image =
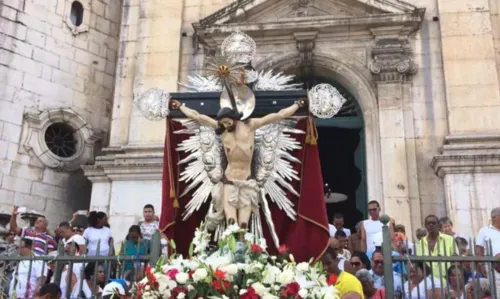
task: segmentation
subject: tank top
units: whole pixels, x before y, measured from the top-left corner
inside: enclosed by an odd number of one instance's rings
[[[369,219],[363,221],[364,228],[366,233],[366,245],[367,251],[365,252],[371,252],[375,250],[375,246],[374,242],[376,238],[375,236],[378,234],[382,233],[382,229],[383,225],[381,221],[379,220],[373,220]]]

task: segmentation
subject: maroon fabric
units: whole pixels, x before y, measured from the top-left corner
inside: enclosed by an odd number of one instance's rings
[[[296,135],[297,140],[301,143],[302,149],[292,153],[303,163],[295,165],[295,169],[298,173],[301,180],[292,182],[294,187],[301,194],[300,198],[292,194],[288,194],[290,199],[295,205],[297,213],[296,221],[292,220],[271,201],[270,206],[276,230],[281,243],[287,245],[297,261],[306,261],[312,258],[318,258],[327,248],[329,239],[328,222],[324,197],[323,184],[318,149],[316,145],[305,144],[305,134]],[[179,160],[179,155],[175,150],[178,144],[188,137],[187,135],[171,134],[182,127],[178,122],[167,120],[168,131],[170,138],[166,137],[166,141],[164,161],[162,211],[160,224],[167,237],[175,241],[178,253],[187,254],[195,229],[204,218],[208,208],[208,203],[186,221],[182,221],[181,216],[192,195],[190,194],[178,199],[179,203],[179,209],[173,209],[173,200],[170,196],[170,181],[168,159],[168,154],[172,154],[171,165],[176,165]],[[271,254],[277,250],[273,244],[264,216],[261,215],[264,231]],[[181,194],[186,187],[182,184],[177,187],[179,170],[176,166],[173,169],[177,195]],[[308,119],[302,119],[297,124],[297,128],[307,132]]]

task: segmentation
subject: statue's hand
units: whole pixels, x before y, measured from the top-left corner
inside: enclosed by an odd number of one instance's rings
[[[172,110],[178,110],[182,104],[177,100],[172,99],[171,101],[170,99],[169,108]]]
[[[297,104],[298,104],[300,108],[307,107],[308,103],[308,99],[306,98],[301,98],[303,99],[299,99],[297,102]]]

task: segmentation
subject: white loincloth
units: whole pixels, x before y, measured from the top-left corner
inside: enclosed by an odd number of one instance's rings
[[[224,191],[224,197],[226,197],[230,205],[234,207],[239,210],[239,209],[251,206],[253,211],[258,210],[259,205],[259,188],[256,181],[252,179],[243,181],[237,180],[232,180],[232,184],[225,185]]]
[[[258,211],[259,207],[259,196],[260,190],[255,179],[243,180],[245,181],[236,180],[232,180],[230,184],[219,183],[213,187],[211,194],[212,198],[212,203],[206,218],[207,222],[207,227],[209,230],[213,230],[221,223],[226,220],[224,210],[224,197],[229,201],[227,202],[238,210],[245,207],[250,206],[252,207],[252,211]]]

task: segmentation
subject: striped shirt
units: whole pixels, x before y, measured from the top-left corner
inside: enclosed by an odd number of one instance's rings
[[[25,238],[33,240],[33,250],[34,254],[38,256],[47,254],[52,251],[56,249],[57,245],[53,237],[46,233],[45,232],[41,233],[36,232],[30,228],[23,228],[20,235],[21,239]]]

